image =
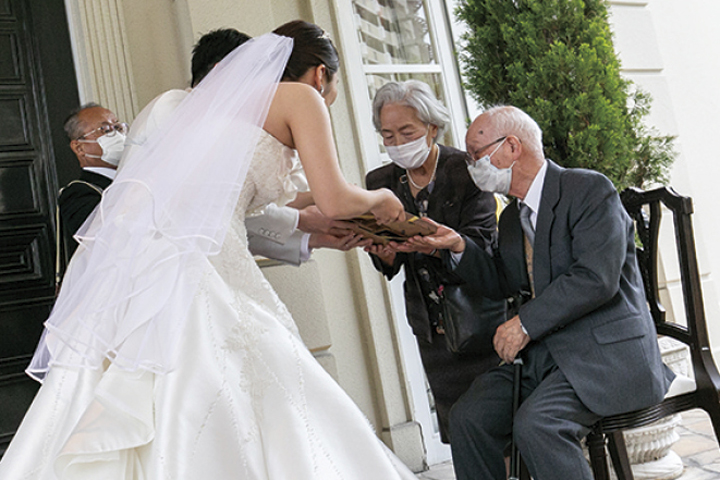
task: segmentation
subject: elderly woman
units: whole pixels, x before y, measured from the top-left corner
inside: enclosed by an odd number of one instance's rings
[[[408,212],[431,219],[450,228],[482,245],[489,243],[496,231],[496,201],[493,194],[478,190],[468,173],[465,160],[466,152],[437,144],[449,122],[449,114],[425,83],[409,80],[401,83],[390,82],[378,90],[373,102],[373,122],[381,136],[392,163],[378,168],[366,174],[367,189],[389,188],[399,198]],[[417,340],[425,371],[435,399],[442,441],[449,443],[448,413],[455,401],[465,392],[477,375],[498,364],[499,359],[490,347],[485,355],[457,356],[447,349],[442,326],[442,293],[444,284],[453,283],[453,274],[445,269],[441,257],[443,252],[420,250],[407,244],[391,243],[387,246],[374,245],[365,249],[371,254],[375,267],[390,280],[404,267],[406,278],[404,286],[407,318]],[[497,324],[504,319],[498,314]]]

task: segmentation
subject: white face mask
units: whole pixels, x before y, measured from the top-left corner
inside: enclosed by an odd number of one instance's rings
[[[86,154],[87,157],[94,158],[99,158],[112,165],[117,166],[119,163],[123,153],[126,136],[119,132],[112,132],[98,138],[95,140],[79,140],[89,143],[97,143],[101,148],[103,152],[101,156]]]
[[[491,162],[491,157],[500,147],[504,143],[505,138],[491,153],[482,157],[468,166],[468,170],[474,182],[478,188],[486,192],[499,193],[507,195],[510,189],[512,177],[512,168],[515,162],[507,168],[500,169],[494,166]]]
[[[403,168],[410,170],[420,167],[427,159],[432,147],[428,145],[427,134],[415,140],[399,146],[387,146],[385,147],[389,156],[394,163]]]

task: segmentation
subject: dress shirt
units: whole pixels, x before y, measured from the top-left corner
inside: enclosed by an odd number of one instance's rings
[[[301,263],[307,262],[309,260],[311,253],[309,246],[309,242],[310,234],[304,233],[301,241],[300,260]]]
[[[545,161],[533,180],[523,200],[519,202],[527,206],[530,210],[530,220],[533,230],[536,229],[538,213],[542,195],[542,191],[545,179],[547,168],[547,161]],[[522,319],[520,319],[520,325],[524,334],[529,336],[528,331],[522,323]]]
[[[98,174],[114,180],[117,173],[116,169],[112,168],[104,167],[84,167],[83,170]]]
[[[521,202],[527,205],[531,210],[530,220],[534,229],[537,223],[537,213],[539,209],[545,177],[547,169],[547,161],[545,161],[533,180],[529,189],[525,197]],[[458,265],[463,255],[463,252],[450,252],[451,256],[451,264],[453,268]]]
[[[531,210],[530,219],[533,229],[535,229],[537,224],[537,217],[539,209],[547,168],[547,161],[545,161],[533,180],[522,202],[524,204],[528,206]]]

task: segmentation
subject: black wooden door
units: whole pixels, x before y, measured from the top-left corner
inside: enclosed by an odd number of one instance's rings
[[[25,376],[24,370],[33,352],[54,299],[54,210],[59,177],[63,183],[74,175],[77,167],[62,130],[63,118],[78,103],[77,84],[74,70],[63,0],[0,0],[0,455],[4,452],[37,389],[37,383]]]

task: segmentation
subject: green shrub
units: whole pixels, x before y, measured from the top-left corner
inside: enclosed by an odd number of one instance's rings
[[[542,127],[546,157],[564,166],[594,169],[607,175],[619,189],[632,185],[636,186],[666,182],[668,169],[674,158],[673,137],[661,136],[644,126],[642,120],[649,110],[650,97],[620,75],[620,65],[614,51],[608,20],[607,3],[603,0],[463,0],[456,14],[468,26],[468,32],[463,36],[460,56],[469,93],[484,107],[500,104],[514,105],[524,110]]]

